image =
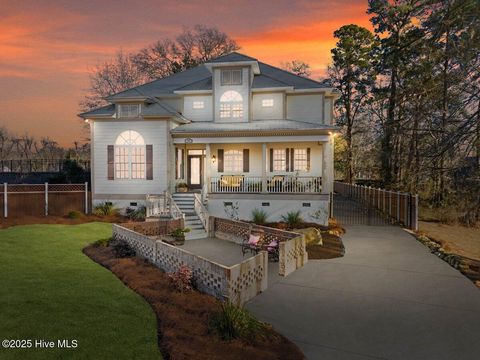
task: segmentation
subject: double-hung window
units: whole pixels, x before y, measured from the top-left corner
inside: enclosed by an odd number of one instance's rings
[[[139,117],[140,115],[140,104],[120,104],[119,107],[119,117],[122,118],[132,118]]]
[[[310,148],[287,148],[285,149],[271,149],[271,170],[275,172],[292,172],[297,171],[308,172],[310,169]]]
[[[224,171],[227,172],[242,172],[243,170],[243,151],[241,150],[228,150],[224,152]]]
[[[286,153],[286,149],[273,149],[273,160],[272,158],[273,166],[273,171],[286,171],[287,160]]]
[[[293,170],[296,171],[308,171],[309,164],[308,163],[308,151],[305,147],[301,149],[293,149]]]
[[[227,85],[242,85],[242,70],[240,69],[223,69],[225,70],[221,70],[221,84],[222,86]]]

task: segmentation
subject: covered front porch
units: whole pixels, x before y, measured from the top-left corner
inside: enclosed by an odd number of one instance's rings
[[[333,151],[333,143],[330,135],[316,135],[318,136],[226,137],[203,138],[193,137],[174,138],[175,168],[171,189],[172,193],[178,191],[179,185],[188,187],[188,191],[201,192],[205,195],[212,194],[283,194],[287,195],[304,194],[328,194],[332,191],[333,171],[332,165]]]

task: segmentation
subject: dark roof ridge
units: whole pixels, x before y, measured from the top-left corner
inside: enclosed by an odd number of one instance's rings
[[[176,91],[181,91],[181,89],[186,88],[184,87],[190,86],[192,85],[208,79],[213,77],[211,76],[211,74],[210,76],[208,76],[204,78],[200,79],[182,86],[175,89],[173,90]]]
[[[243,60],[246,61],[258,61],[258,59],[252,57],[244,54],[237,51],[232,51],[232,52],[218,56],[219,57],[217,57],[204,62],[207,63],[216,62],[217,60],[230,55],[234,54],[239,55],[243,57],[250,59],[248,60]]]

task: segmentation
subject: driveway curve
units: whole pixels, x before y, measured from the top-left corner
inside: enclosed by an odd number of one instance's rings
[[[453,359],[458,360],[479,358],[480,350],[480,290],[460,273],[438,258],[401,228],[392,226],[349,226],[343,238],[346,249],[345,257],[328,260],[310,260],[307,265],[285,278],[272,277],[269,289],[248,303],[246,307],[259,318],[272,324],[276,329],[295,342],[304,352],[308,359],[369,359],[430,360]]]

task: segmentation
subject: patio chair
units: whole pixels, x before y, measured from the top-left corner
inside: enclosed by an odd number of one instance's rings
[[[283,188],[283,185],[285,180],[285,176],[283,175],[274,175],[267,183],[267,189],[272,192],[281,192]]]
[[[242,243],[242,254],[244,257],[246,253],[249,252],[253,254],[257,254],[261,251],[267,251],[269,259],[273,261],[279,261],[279,244],[277,240],[269,241],[265,235],[264,231],[260,229],[253,229],[253,226],[250,231],[249,236],[244,239]]]
[[[220,179],[220,185],[221,189],[225,190],[240,191],[241,188],[243,183],[244,177],[244,175],[222,175]]]

